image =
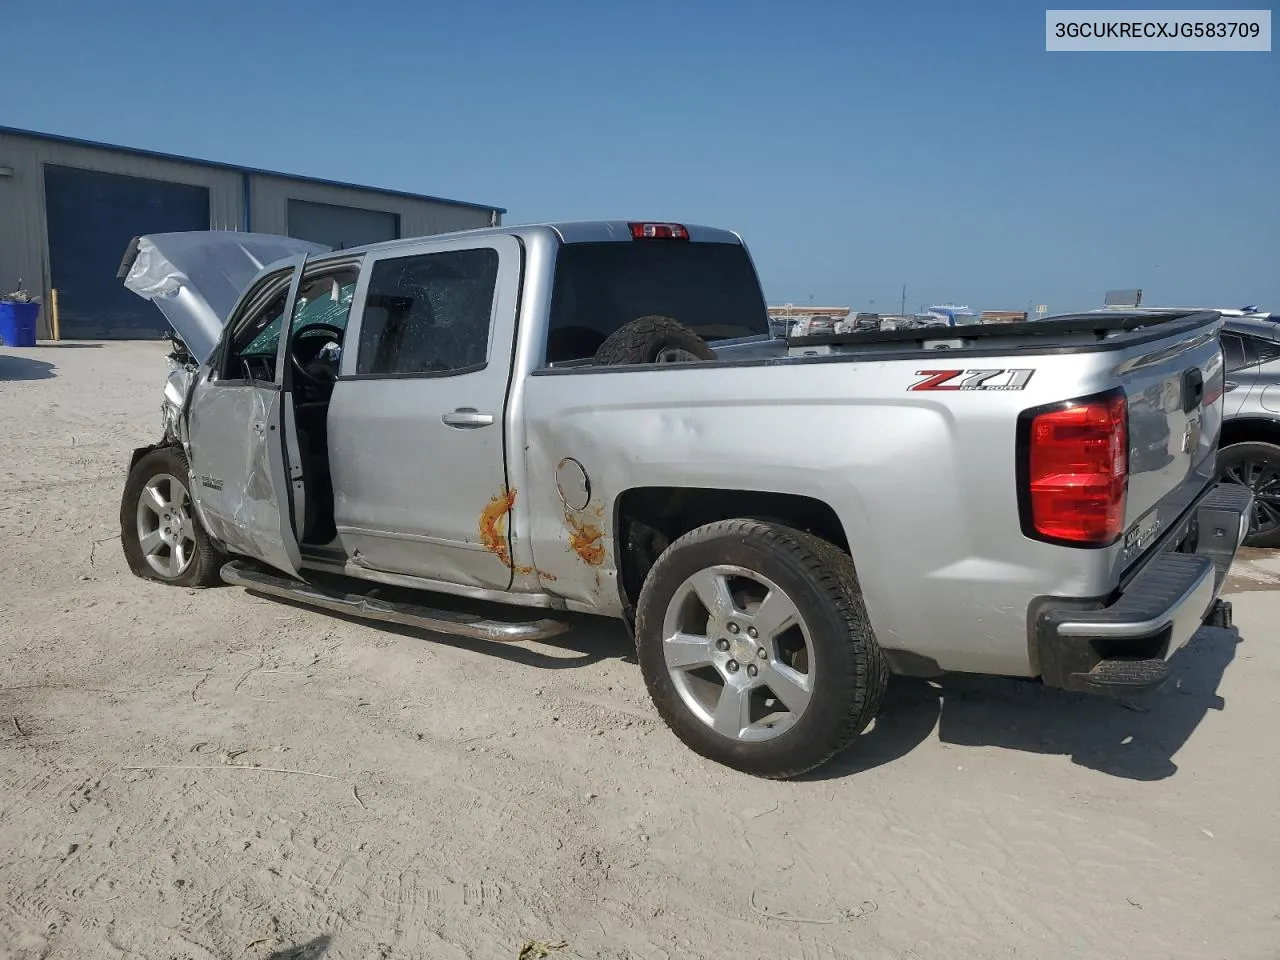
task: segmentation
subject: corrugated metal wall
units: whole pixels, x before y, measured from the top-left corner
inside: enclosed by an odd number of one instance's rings
[[[485,209],[417,199],[348,187],[297,180],[142,155],[123,151],[0,132],[0,291],[14,290],[19,277],[30,291],[42,293],[39,337],[49,337],[49,258],[45,206],[44,163],[202,186],[209,190],[210,229],[244,229],[245,202],[244,187],[249,182],[250,230],[287,235],[289,198],[395,213],[400,217],[401,235],[407,237],[489,226],[494,214]]]

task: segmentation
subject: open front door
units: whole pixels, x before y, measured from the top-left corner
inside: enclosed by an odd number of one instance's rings
[[[288,330],[306,255],[285,262],[244,294],[232,313],[208,369],[195,386],[189,407],[188,455],[193,477],[192,488],[208,532],[235,553],[254,558],[293,576],[299,576],[300,558],[294,521],[295,505],[300,511],[301,483],[293,484],[286,449],[296,465],[296,438],[289,439],[294,423],[287,386]]]

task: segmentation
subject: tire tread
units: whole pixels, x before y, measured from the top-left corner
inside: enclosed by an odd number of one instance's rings
[[[1222,468],[1224,460],[1231,458],[1233,453],[1242,455],[1242,459],[1251,455],[1271,460],[1280,468],[1280,445],[1254,440],[1235,443],[1219,448],[1218,459],[1219,479],[1224,479]],[[1244,538],[1243,546],[1255,548],[1269,548],[1280,547],[1280,528],[1266,533],[1251,533]]]
[[[678,347],[706,360],[714,360],[716,356],[704,339],[688,327],[673,318],[660,315],[647,315],[625,324],[608,336],[593,355],[593,364],[600,365],[651,363],[662,348],[673,346]]]
[[[845,639],[854,649],[854,656],[838,660],[846,666],[839,682],[851,692],[840,720],[821,743],[806,749],[803,759],[793,765],[746,771],[772,779],[790,779],[821,766],[848,747],[879,713],[890,673],[888,662],[873,635],[852,558],[839,547],[815,535],[779,523],[748,519],[730,519],[707,524],[681,536],[658,558],[641,592],[636,636],[648,635],[646,594],[652,590],[655,573],[660,573],[682,547],[720,538],[752,539],[793,560],[834,610],[844,626]],[[672,730],[692,750],[707,755],[677,724]],[[646,670],[646,687],[656,701],[661,692]]]

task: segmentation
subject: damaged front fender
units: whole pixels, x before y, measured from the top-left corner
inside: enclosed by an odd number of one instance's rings
[[[161,406],[163,438],[166,443],[185,444],[186,440],[185,422],[183,414],[196,373],[188,368],[175,365],[168,375],[164,389]]]

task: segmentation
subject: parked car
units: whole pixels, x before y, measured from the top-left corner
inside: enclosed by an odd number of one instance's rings
[[[827,315],[814,315],[800,318],[794,321],[788,331],[788,337],[801,337],[833,333],[838,327],[838,322],[834,317]]]
[[[1280,325],[1276,320],[1227,317],[1221,338],[1226,370],[1223,435],[1218,456],[1218,465],[1221,478],[1249,487],[1254,495],[1254,507],[1245,544],[1256,547],[1280,547]]]
[[[1243,485],[1214,483],[1214,462],[1225,401],[1217,313],[1075,315],[1044,323],[770,338],[765,302],[747,249],[734,232],[680,224],[592,222],[502,227],[326,252],[287,238],[223,232],[159,235],[136,240],[121,267],[126,286],[156,303],[183,341],[162,400],[164,436],[132,454],[119,513],[124,554],[137,576],[188,587],[226,582],[331,610],[495,641],[546,640],[567,629],[561,610],[617,617],[633,632],[642,674],[661,718],[693,751],[756,776],[789,777],[811,770],[853,742],[877,714],[890,672],[926,677],[954,671],[1022,676],[1068,690],[1131,696],[1165,682],[1169,658],[1206,621],[1228,623],[1230,609],[1216,598],[1244,531],[1253,496]],[[1158,464],[1128,457],[1128,424],[1156,418],[1176,441]],[[456,609],[441,593],[488,602],[487,612]]]
[[[1268,548],[1280,547],[1280,316],[1247,307],[1217,309],[1225,320],[1221,340],[1226,370],[1223,431],[1218,456],[1219,478],[1248,487],[1255,496],[1245,546]],[[1170,308],[1146,307],[1138,309],[1157,316],[1168,312]],[[1133,312],[1134,308],[1111,308],[1097,311],[1110,314],[1117,309]]]

